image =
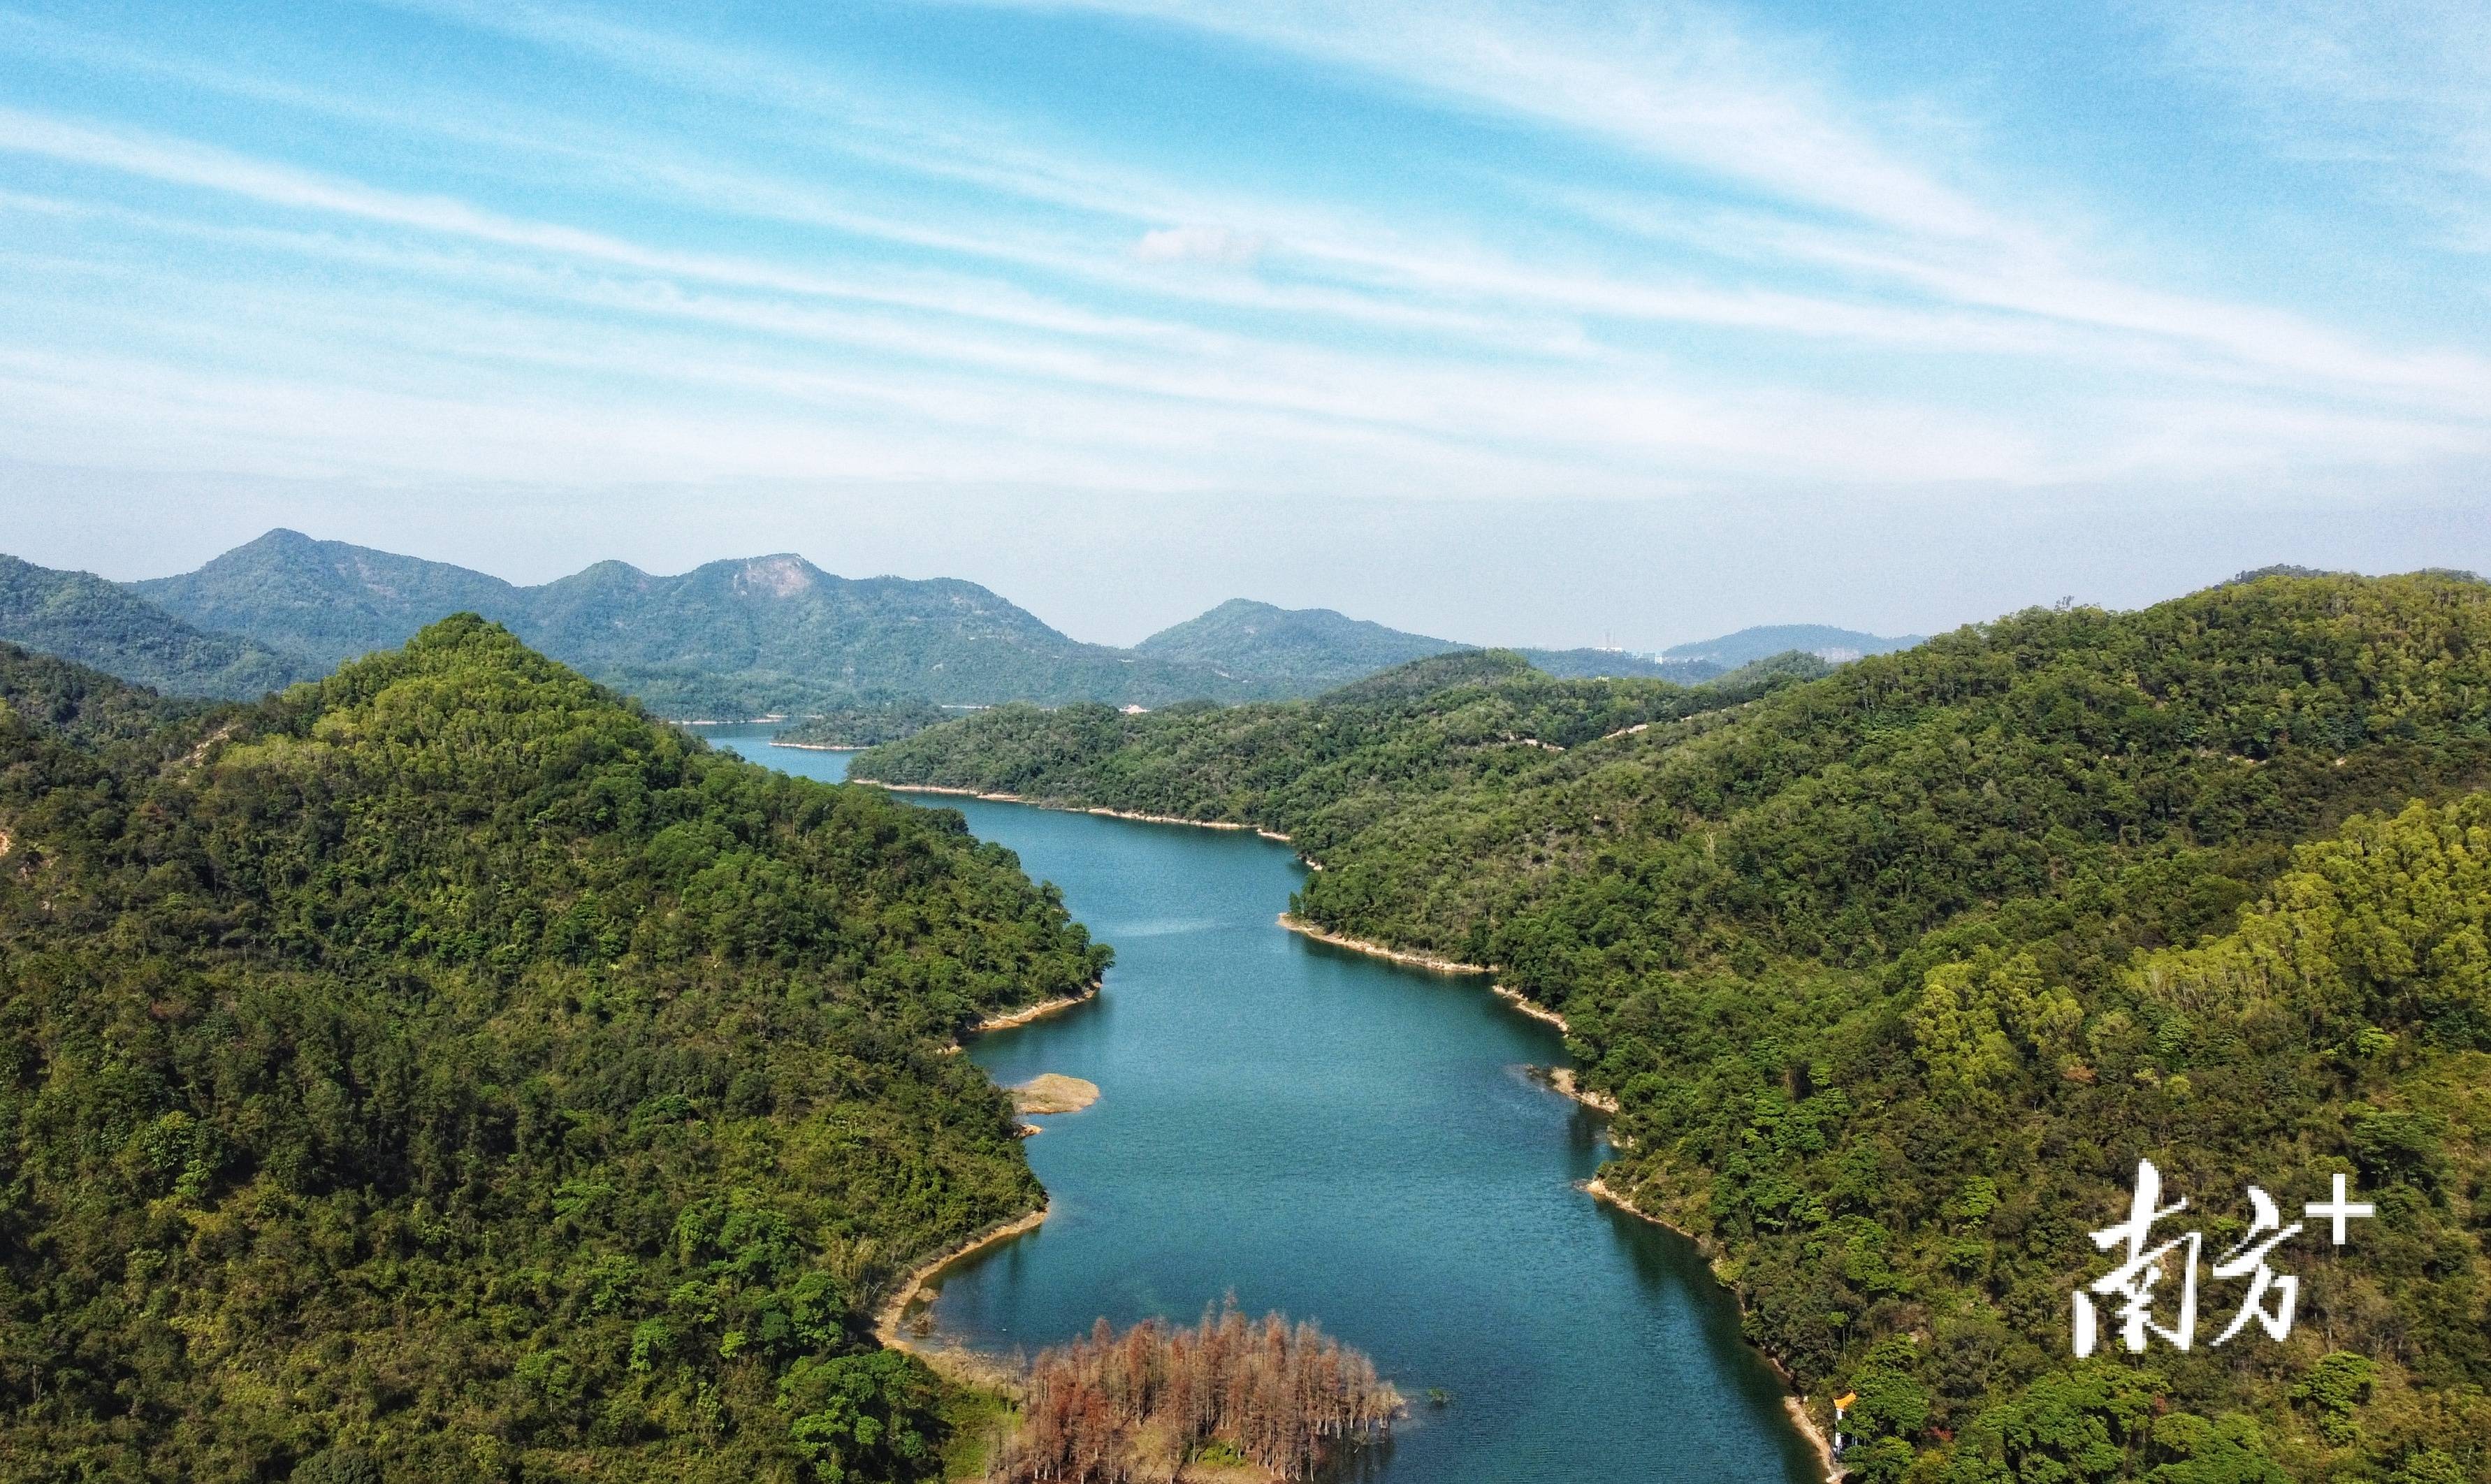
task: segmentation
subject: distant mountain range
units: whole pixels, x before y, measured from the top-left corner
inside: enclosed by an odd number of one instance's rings
[[[1094,699],[1153,706],[1199,696],[1230,701],[1267,692],[1213,671],[1073,640],[982,586],[953,579],[839,578],[792,554],[714,562],[678,576],[655,576],[619,562],[603,562],[552,583],[523,588],[476,571],[277,530],[187,574],[131,584],[132,590],[192,623],[296,649],[325,667],[375,649],[395,647],[429,622],[463,609],[499,622],[535,647],[673,715],[729,717],[816,710],[867,690],[902,691],[941,703]]]
[[[1294,693],[1319,692],[1414,658],[1481,647],[1407,632],[1324,609],[1288,610],[1241,597],[1153,635],[1134,647],[1138,654],[1214,668],[1237,679],[1289,686]],[[1658,678],[1689,684],[1785,652],[1802,651],[1833,662],[1908,648],[1922,642],[1920,636],[1891,638],[1823,626],[1778,626],[1753,628],[1667,651],[1656,658],[1606,649],[1518,650],[1533,667],[1561,678]]]
[[[1272,699],[1321,692],[1409,660],[1474,648],[1319,609],[1292,610],[1238,598],[1125,649],[1078,642],[980,585],[952,579],[840,578],[790,554],[712,563],[672,577],[607,561],[542,586],[520,586],[468,568],[276,530],[188,573],[121,585],[0,557],[0,637],[181,695],[246,696],[321,675],[366,653],[397,647],[432,621],[468,610],[508,626],[527,643],[672,716],[724,718],[834,711],[870,693],[954,704],[1092,700],[1152,708],[1186,699]],[[1810,626],[1750,630],[1653,659],[1606,650],[1520,651],[1533,666],[1560,677],[1652,677],[1692,684],[1782,650],[1879,652],[1912,642]]]

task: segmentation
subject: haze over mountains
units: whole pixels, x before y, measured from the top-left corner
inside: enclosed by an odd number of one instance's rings
[[[1890,637],[1822,625],[1757,626],[1719,638],[1678,645],[1661,652],[1662,660],[1716,664],[1731,669],[1793,650],[1807,653],[1832,663],[1909,649],[1924,642],[1924,635]]]
[[[1288,610],[1240,597],[1140,641],[1136,654],[1211,667],[1238,679],[1290,684],[1299,692],[1324,690],[1410,660],[1481,646],[1406,632],[1326,609]],[[1736,667],[1705,656],[1664,663],[1608,649],[1518,650],[1537,668],[1561,678],[1639,677],[1694,682]],[[1735,636],[1714,643],[1729,645]]]
[[[939,704],[1100,702],[1156,707],[1189,698],[1228,702],[1315,694],[1408,660],[1475,647],[1316,609],[1291,610],[1236,598],[1125,649],[1078,642],[981,585],[956,579],[840,578],[793,554],[718,561],[668,577],[607,561],[550,583],[523,587],[470,568],[276,530],[188,573],[124,584],[9,560],[0,568],[0,636],[178,694],[243,697],[326,674],[344,661],[399,645],[435,620],[466,610],[502,624],[531,645],[674,717],[721,718],[817,713],[871,697],[918,697]],[[1607,650],[1520,651],[1535,667],[1560,677],[1648,677],[1693,683],[1792,647],[1874,654],[1911,642],[1812,626],[1744,632],[1654,659]]]

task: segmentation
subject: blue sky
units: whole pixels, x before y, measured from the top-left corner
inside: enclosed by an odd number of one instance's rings
[[[540,579],[615,554],[659,570],[761,549],[801,549],[832,568],[975,576],[1087,637],[1127,639],[1238,592],[1479,638],[1650,644],[1775,617],[1926,629],[2061,595],[2141,602],[2257,560],[2380,566],[2491,564],[2491,26],[2476,2],[1692,6],[1147,1],[613,9],[496,3],[0,8],[0,492],[22,555],[125,577],[183,567],[278,522]]]

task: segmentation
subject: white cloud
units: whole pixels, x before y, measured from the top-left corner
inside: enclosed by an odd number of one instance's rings
[[[0,107],[0,149],[103,175],[86,201],[0,195],[0,213],[88,218],[131,239],[98,260],[156,293],[148,308],[0,275],[0,311],[43,302],[15,323],[114,324],[187,375],[156,382],[178,414],[118,444],[102,361],[21,364],[10,437],[67,458],[34,409],[51,408],[86,449],[171,449],[184,436],[238,467],[486,476],[646,464],[682,480],[820,476],[859,467],[908,479],[1029,476],[1102,486],[1639,495],[1704,482],[2041,485],[2092,478],[2163,478],[2480,455],[2491,416],[2491,366],[2478,355],[2379,344],[2300,314],[2125,282],[2003,203],[1957,186],[1944,151],[1904,149],[1789,53],[1684,12],[1667,24],[1584,10],[1356,7],[1333,23],[1290,0],[1247,12],[1165,0],[1107,1],[1365,71],[1431,98],[1572,131],[1736,188],[1736,204],[1661,218],[1648,198],[1549,189],[1527,236],[1458,215],[1386,214],[1348,194],[1161,175],[1038,131],[994,130],[967,111],[877,96],[816,60],[700,44],[540,9],[468,17],[732,109],[736,143],[826,140],[756,162],[704,158],[699,140],[634,141],[599,117],[559,119],[535,160],[508,118],[425,97],[340,103],[365,128],[456,114],[455,146],[493,149],[509,179],[594,180],[599,230],[446,191],[402,190],[188,140]],[[237,365],[232,395],[172,343]],[[1585,235],[1653,242],[1647,258],[1586,248]],[[1993,394],[1994,368],[2044,393]],[[879,199],[852,177],[906,182]]]
[[[1134,256],[1149,263],[1194,263],[1235,267],[1251,264],[1264,253],[1269,244],[1263,236],[1214,225],[1183,225],[1146,231],[1135,246]]]

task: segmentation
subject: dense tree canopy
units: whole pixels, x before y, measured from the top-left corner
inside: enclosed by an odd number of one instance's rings
[[[1219,707],[1201,702],[1135,715],[1103,706],[1001,707],[859,756],[853,775],[887,782],[973,788],[1048,801],[1115,800],[1114,807],[1285,829],[1312,854],[1353,838],[1379,815],[1463,787],[1533,774],[1556,752],[1663,721],[1735,706],[1790,682],[1825,672],[1821,661],[1794,655],[1690,688],[1652,680],[1560,681],[1537,669],[1515,652],[1480,650],[1429,657],[1381,673],[1312,700]]]
[[[910,737],[953,715],[923,698],[875,690],[845,701],[824,706],[802,721],[777,733],[774,740],[791,744],[841,748],[868,747]]]
[[[1003,850],[971,840],[956,816],[782,776],[709,750],[473,618],[453,619],[325,681],[220,713],[153,710],[143,694],[0,655],[0,1473],[22,1479],[896,1478],[930,1468],[932,1382],[913,1359],[874,1350],[859,1315],[907,1265],[1038,1202],[1004,1096],[948,1044],[969,1021],[1094,981],[1106,958]]]
[[[1249,823],[1291,833],[1319,864],[1296,909],[1330,929],[1470,960],[1568,1017],[1588,1084],[1618,1098],[1626,1148],[1607,1183],[1704,1240],[1747,1300],[1747,1330],[1814,1395],[1856,1389],[1854,1469],[1872,1479],[2491,1479],[2482,1132],[2491,1115],[2491,951],[2483,947],[2491,773],[2491,587],[2449,573],[2381,579],[2274,573],[2125,615],[2082,608],[2029,612],[1726,704],[1683,691],[1628,728],[1617,684],[1557,688],[1596,722],[1494,724],[1496,682],[1436,686],[1415,665],[1291,713],[1256,708],[1117,725],[1090,713],[988,713],[860,757],[856,773]],[[2138,1159],[2153,1158],[2205,1226],[2210,1259],[2247,1230],[2253,1182],[2297,1213],[2345,1171],[2380,1208],[2344,1250],[2305,1234],[2276,1259],[2304,1281],[2293,1338],[2208,1345],[2239,1295],[2212,1283],[2196,1349],[2070,1357],[2070,1295],[2106,1267],[2085,1234],[2121,1218]]]

